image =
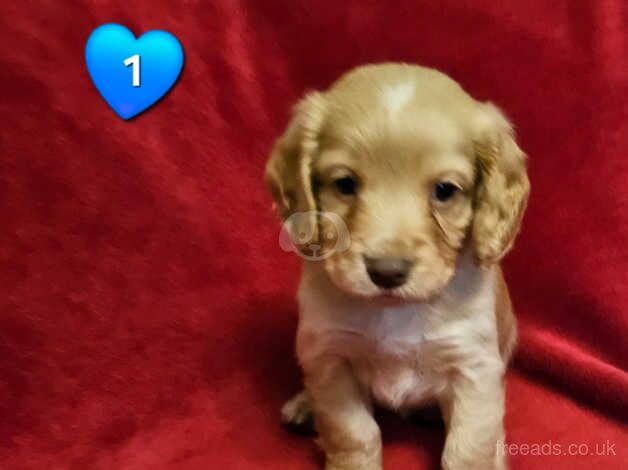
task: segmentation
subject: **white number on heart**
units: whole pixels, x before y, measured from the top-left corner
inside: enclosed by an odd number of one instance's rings
[[[140,54],[136,54],[131,56],[124,60],[124,65],[127,66],[132,65],[132,87],[140,87]]]

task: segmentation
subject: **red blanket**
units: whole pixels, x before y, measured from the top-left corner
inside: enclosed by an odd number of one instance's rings
[[[279,425],[278,408],[300,385],[293,353],[298,260],[278,247],[278,226],[262,182],[263,166],[272,141],[286,124],[290,106],[306,89],[323,87],[352,66],[372,61],[410,61],[437,67],[459,80],[474,96],[498,103],[518,126],[519,141],[530,156],[532,195],[522,234],[504,266],[520,321],[521,346],[508,382],[507,429],[512,469],[621,469],[628,458],[628,314],[628,155],[628,9],[622,0],[512,1],[370,1],[240,0],[216,2],[1,2],[0,23],[0,467],[8,469],[317,469],[322,461],[314,442],[286,434]],[[162,28],[179,37],[187,61],[178,84],[159,105],[127,123],[118,118],[100,98],[85,69],[83,49],[91,30],[113,20],[139,33]],[[437,468],[443,431],[426,429],[383,413],[386,469]]]

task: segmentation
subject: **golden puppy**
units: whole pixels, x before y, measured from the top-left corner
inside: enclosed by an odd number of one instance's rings
[[[300,318],[297,336],[297,355],[304,374],[304,391],[287,403],[282,411],[284,421],[299,424],[312,413],[329,470],[374,470],[383,468],[380,431],[372,415],[373,402],[400,412],[435,403],[439,405],[448,431],[441,465],[445,469],[468,470],[506,469],[507,464],[497,445],[503,439],[504,373],[516,340],[516,324],[505,284],[498,263],[514,242],[529,195],[525,156],[515,142],[510,124],[494,105],[474,100],[455,82],[438,71],[404,63],[361,66],[345,75],[326,91],[308,94],[297,106],[288,129],[275,144],[265,177],[288,229],[305,260],[299,292]]]

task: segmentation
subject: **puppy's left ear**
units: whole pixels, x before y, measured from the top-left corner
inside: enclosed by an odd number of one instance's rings
[[[291,121],[281,137],[274,144],[269,161],[266,166],[265,179],[268,187],[272,194],[281,218],[288,221],[290,235],[298,238],[302,236],[310,243],[318,243],[318,231],[317,210],[312,181],[312,162],[319,145],[319,136],[323,123],[325,111],[325,99],[320,92],[312,92],[304,97],[294,108]]]
[[[481,266],[489,266],[498,262],[510,249],[518,232],[529,195],[530,187],[526,167],[526,156],[516,143],[512,126],[497,107],[489,103],[482,105],[482,116],[476,132],[475,148],[478,170],[478,181],[475,198],[475,211],[471,235],[476,259]]]

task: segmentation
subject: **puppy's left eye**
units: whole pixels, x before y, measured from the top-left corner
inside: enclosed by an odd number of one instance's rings
[[[433,192],[433,196],[437,201],[441,202],[445,202],[453,198],[454,195],[458,192],[459,188],[452,183],[448,182],[440,182],[435,185]]]
[[[355,195],[357,192],[357,181],[355,177],[351,176],[343,176],[345,177],[338,178],[334,180],[334,184],[338,192],[343,195]]]

